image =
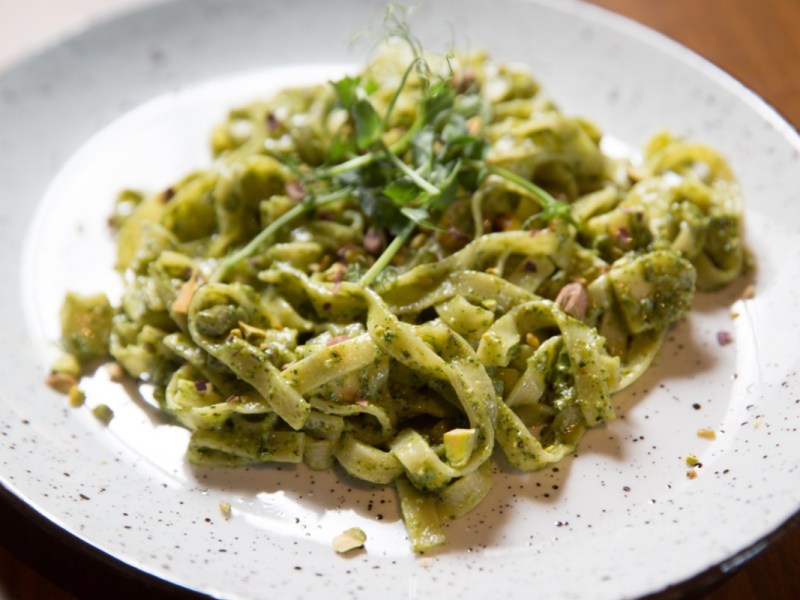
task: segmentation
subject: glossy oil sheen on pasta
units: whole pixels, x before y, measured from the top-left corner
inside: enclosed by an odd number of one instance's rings
[[[443,523],[464,515],[481,502],[491,486],[493,452],[498,446],[509,463],[524,472],[546,467],[574,450],[586,428],[614,419],[610,396],[638,378],[657,354],[669,326],[688,312],[695,289],[716,289],[737,277],[743,266],[738,188],[723,158],[709,147],[658,133],[636,161],[609,158],[600,151],[601,132],[590,121],[563,115],[524,68],[494,63],[482,53],[426,58],[414,41],[382,47],[359,75],[307,88],[291,89],[234,111],[211,134],[214,164],[154,194],[128,190],[119,195],[112,221],[118,237],[117,266],[126,284],[120,306],[112,307],[104,296],[69,295],[62,311],[64,357],[53,371],[74,376],[75,364],[110,355],[130,376],[153,384],[162,409],[192,431],[187,457],[193,463],[231,466],[269,462],[304,462],[311,470],[339,467],[358,479],[396,487],[412,548],[420,553],[445,542]]]

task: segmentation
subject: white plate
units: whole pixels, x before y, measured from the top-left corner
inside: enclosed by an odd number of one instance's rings
[[[748,241],[758,262],[755,299],[738,301],[744,281],[721,293],[698,296],[695,314],[671,334],[659,365],[634,387],[614,397],[620,419],[586,435],[576,456],[538,474],[498,473],[492,493],[474,514],[448,527],[448,547],[422,559],[409,552],[393,494],[332,474],[312,473],[301,467],[230,470],[193,469],[182,461],[186,432],[167,423],[145,402],[110,384],[102,368],[88,384],[88,404],[109,403],[117,416],[106,429],[84,409],[74,410],[42,383],[55,352],[58,307],[64,289],[113,289],[111,245],[105,222],[115,191],[126,185],[162,187],[190,167],[209,160],[204,150],[210,126],[230,104],[246,101],[289,82],[323,79],[364,57],[347,49],[349,36],[381,16],[381,4],[362,0],[336,2],[184,0],[143,10],[93,28],[0,76],[0,276],[0,480],[5,488],[53,522],[111,556],[155,576],[208,594],[236,597],[480,597],[492,592],[506,597],[633,597],[658,591],[712,568],[725,571],[764,545],[762,541],[800,508],[800,472],[798,359],[800,255],[800,140],[790,127],[753,94],[687,50],[629,21],[575,1],[431,1],[413,20],[414,29],[429,47],[486,47],[497,59],[526,62],[567,112],[588,116],[613,136],[636,147],[661,126],[709,142],[728,155],[745,191]],[[347,527],[361,526],[368,535],[367,550],[346,559],[332,552],[330,539]],[[702,459],[698,478],[689,481],[684,460],[690,452]],[[695,432],[704,426],[719,432],[716,441],[700,439]],[[719,347],[716,332],[731,331],[735,343]],[[234,514],[226,521],[217,505],[230,501]]]

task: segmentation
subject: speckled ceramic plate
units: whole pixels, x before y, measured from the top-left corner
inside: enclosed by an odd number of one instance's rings
[[[763,546],[763,541],[799,509],[798,364],[800,253],[800,141],[791,128],[757,97],[695,55],[650,31],[587,5],[569,1],[429,1],[412,23],[428,46],[486,47],[499,59],[526,62],[567,112],[589,116],[614,137],[636,147],[662,126],[715,145],[728,156],[745,189],[748,242],[758,262],[754,299],[740,300],[744,280],[721,293],[698,296],[695,314],[671,333],[659,364],[632,388],[614,397],[619,419],[586,435],[577,455],[534,475],[499,471],[490,497],[470,516],[448,527],[448,547],[422,559],[409,553],[393,493],[355,483],[337,474],[312,474],[304,468],[213,470],[189,468],[182,459],[187,433],[170,424],[136,394],[111,384],[102,368],[87,383],[88,407],[74,410],[42,383],[55,352],[58,306],[64,290],[116,290],[106,218],[115,192],[126,185],[163,187],[189,167],[205,164],[208,129],[230,106],[267,93],[283,84],[328,78],[364,56],[347,50],[350,36],[382,13],[380,4],[360,0],[324,1],[188,0],[156,6],[103,23],[23,63],[0,77],[0,274],[0,465],[0,479],[6,489],[60,527],[124,563],[185,587],[224,597],[483,597],[488,593],[506,597],[634,597],[659,591],[704,572],[723,573]],[[331,551],[331,538],[354,525],[368,534],[366,550],[345,559]],[[93,418],[88,408],[101,402],[111,405],[116,415],[108,428]],[[691,452],[703,463],[689,480],[684,457]],[[716,332],[730,331],[734,343],[719,346]],[[716,441],[696,436],[701,427],[716,431]],[[220,500],[233,505],[229,520],[219,512]]]

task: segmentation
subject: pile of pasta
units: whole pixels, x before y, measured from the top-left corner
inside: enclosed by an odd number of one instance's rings
[[[610,396],[638,378],[657,354],[669,327],[689,311],[695,289],[716,289],[736,277],[743,267],[739,190],[723,158],[709,147],[661,133],[636,158],[612,159],[602,153],[600,130],[588,120],[564,115],[523,67],[493,62],[482,52],[436,60],[394,45],[380,51],[359,75],[328,84],[289,90],[233,111],[212,133],[212,166],[190,174],[159,193],[123,192],[112,219],[118,235],[118,265],[126,284],[119,307],[105,307],[110,330],[90,332],[131,377],[153,384],[160,407],[192,432],[187,458],[193,463],[232,466],[270,462],[305,463],[311,470],[338,467],[359,480],[396,486],[412,549],[420,553],[445,542],[443,525],[477,507],[491,487],[493,451],[499,447],[509,464],[524,472],[540,469],[573,452],[586,429],[615,418]],[[86,303],[74,296],[64,321],[64,346],[83,360],[93,353],[86,348]]]

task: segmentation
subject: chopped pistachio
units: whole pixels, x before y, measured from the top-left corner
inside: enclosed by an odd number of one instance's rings
[[[259,328],[249,325],[245,322],[239,321],[238,325],[242,333],[244,338],[249,341],[253,341],[253,338],[258,338],[262,340],[266,337],[266,333],[264,329]]]
[[[74,354],[68,353],[64,353],[55,361],[51,368],[51,373],[62,373],[70,375],[77,379],[80,377],[81,372],[81,368],[79,360]]]
[[[525,336],[525,341],[527,345],[535,349],[539,347],[541,343],[537,336],[532,333],[528,332]]]
[[[628,165],[627,170],[627,175],[631,182],[635,183],[644,179],[649,175],[643,168],[632,166],[634,165]]]
[[[113,362],[107,365],[107,372],[109,377],[112,381],[117,382],[121,381],[124,377],[124,370],[117,362]]]
[[[226,501],[219,501],[219,508],[221,512],[226,519],[231,517],[232,511],[231,504]]]
[[[85,393],[75,384],[69,391],[68,395],[68,399],[70,406],[77,408],[83,405],[85,401]]]
[[[559,292],[555,301],[564,312],[575,318],[581,320],[585,317],[589,304],[589,297],[585,287],[580,282],[573,282],[565,285]]]
[[[470,136],[477,136],[480,132],[483,126],[483,120],[480,116],[476,115],[466,120],[467,129]]]
[[[464,465],[472,454],[475,445],[476,433],[476,429],[454,429],[444,433],[443,440],[447,459],[450,464],[457,467]]]
[[[427,240],[427,235],[423,233],[419,233],[413,237],[410,243],[410,247],[415,250],[419,249],[424,245]]]
[[[716,335],[717,340],[718,344],[722,346],[730,344],[733,340],[733,338],[729,332],[725,331],[718,331]]]
[[[697,436],[705,439],[714,440],[716,439],[716,433],[714,430],[706,428],[702,428],[697,431]]]
[[[687,454],[685,461],[688,467],[694,467],[700,464],[700,460],[694,455],[690,454],[688,456]]]
[[[351,528],[334,537],[333,546],[337,553],[344,553],[363,547],[366,540],[366,534],[359,528]]]
[[[65,373],[51,373],[45,380],[46,384],[60,393],[64,394],[68,394],[72,388],[77,385],[77,379],[73,375]]]
[[[197,271],[194,271],[189,280],[183,283],[180,288],[177,296],[171,307],[173,312],[179,314],[187,314],[189,305],[192,298],[199,286],[197,279]]]
[[[92,409],[92,414],[100,421],[105,425],[108,425],[114,416],[112,409],[105,404],[99,404]]]

